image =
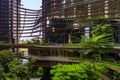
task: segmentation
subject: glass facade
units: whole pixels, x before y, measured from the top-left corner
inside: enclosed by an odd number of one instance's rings
[[[52,36],[60,36],[64,34],[64,37],[66,34],[68,38],[66,38],[68,42],[70,34],[71,34],[71,37],[76,37],[73,35],[79,35],[84,34],[86,36],[90,36],[90,27],[97,25],[110,24],[111,24],[111,26],[115,27],[113,31],[114,33],[115,39],[115,43],[119,43],[119,28],[118,28],[120,25],[120,15],[119,17],[120,11],[120,5],[119,0],[42,0],[43,4],[42,7],[42,13],[44,17],[43,19],[43,25],[45,28],[45,33],[46,41],[51,40],[47,38],[49,37],[48,36],[52,35],[51,37],[52,39]],[[58,21],[60,22],[48,22],[52,25],[50,29],[46,28],[48,27],[48,24],[44,22],[44,19],[46,22],[46,19],[50,19],[53,20],[57,19],[58,20],[62,19],[64,20],[68,19],[73,19],[73,22],[70,23],[66,22]],[[69,26],[73,24],[74,24],[74,22],[78,22],[80,24],[79,27],[83,27],[76,30],[72,29],[72,31],[69,31]],[[52,29],[53,26],[58,32],[54,34],[51,33],[51,35],[49,30]],[[59,42],[62,39],[60,38],[59,38],[60,40],[57,40],[58,38],[53,40],[56,40]],[[68,33],[64,33],[65,30]],[[87,29],[88,26],[89,30],[85,30]],[[117,23],[113,23],[113,21],[115,22]],[[64,27],[65,29],[61,28]],[[64,25],[61,24],[65,24],[66,25]],[[64,41],[65,43],[66,41],[66,40]],[[57,25],[54,24],[56,23]],[[62,26],[61,26],[59,25],[63,25]],[[52,41],[55,42],[57,41]],[[61,38],[63,39],[65,38]]]

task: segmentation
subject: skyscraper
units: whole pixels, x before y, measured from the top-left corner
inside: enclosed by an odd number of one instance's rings
[[[68,40],[63,42],[67,43],[66,42],[68,41],[69,44],[69,38],[73,37],[73,41],[74,40],[76,39],[76,35],[84,35],[90,36],[90,28],[95,25],[102,24],[111,24],[115,38],[116,41],[114,42],[120,43],[120,36],[119,38],[120,32],[120,18],[120,5],[119,0],[42,0],[42,16],[41,20],[43,24],[43,27],[45,27],[45,38],[46,42],[55,42],[59,43],[63,39]],[[76,30],[72,24],[74,24],[76,21],[79,25],[79,29]],[[54,33],[53,34],[52,29],[54,29]],[[72,18],[73,21],[69,22]],[[53,36],[55,37],[53,40]],[[64,22],[60,21],[63,20]],[[71,36],[71,37],[68,36],[72,35]],[[79,39],[80,36],[78,36]],[[65,21],[66,20],[68,21]],[[62,25],[63,24],[65,25]],[[66,38],[63,38],[64,37]],[[55,39],[56,38],[58,39]]]
[[[0,41],[2,41],[8,43],[18,43],[18,33],[17,35],[18,31],[19,24],[20,18],[19,12],[20,4],[20,0],[0,0]]]

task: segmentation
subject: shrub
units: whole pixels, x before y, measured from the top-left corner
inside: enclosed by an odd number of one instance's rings
[[[50,73],[52,74],[52,80],[102,80],[101,73],[104,71],[105,67],[103,66],[97,65],[93,63],[84,62],[84,63],[79,64],[75,64],[69,65],[65,64],[61,65],[63,64],[59,64],[55,66],[54,65]]]

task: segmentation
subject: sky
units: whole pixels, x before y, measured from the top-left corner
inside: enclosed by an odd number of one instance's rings
[[[34,10],[40,9],[40,8],[42,4],[42,0],[20,0],[23,2],[21,2],[24,6],[22,7],[30,9],[36,9]]]

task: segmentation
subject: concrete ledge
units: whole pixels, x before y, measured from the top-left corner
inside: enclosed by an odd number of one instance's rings
[[[42,78],[32,78],[29,80],[40,80]]]

